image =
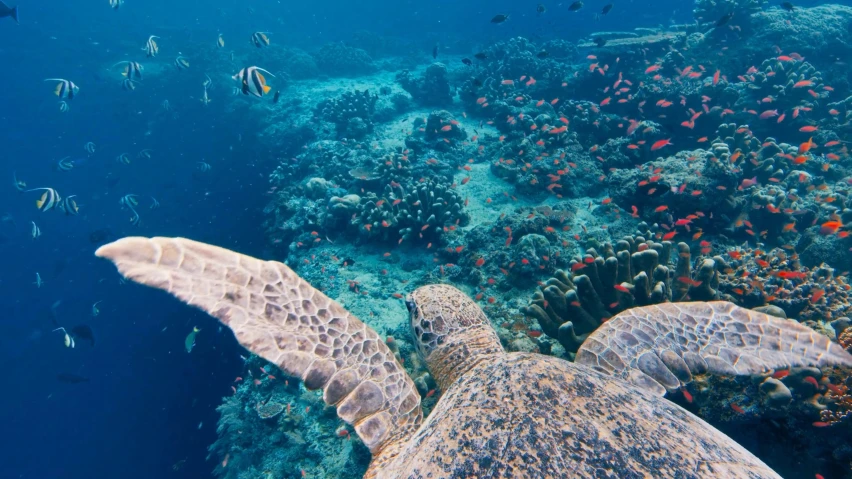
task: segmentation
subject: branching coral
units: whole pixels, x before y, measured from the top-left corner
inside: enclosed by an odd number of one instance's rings
[[[419,183],[408,182],[404,185],[395,183],[386,186],[384,194],[379,198],[374,196],[362,199],[357,217],[354,221],[361,235],[367,238],[376,238],[388,241],[429,242],[439,241],[445,234],[467,224],[470,218],[464,210],[464,200],[447,185],[427,180]]]

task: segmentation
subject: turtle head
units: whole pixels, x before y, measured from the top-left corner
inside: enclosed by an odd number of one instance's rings
[[[416,346],[420,355],[426,362],[433,376],[443,391],[461,375],[481,360],[504,352],[496,332],[480,307],[466,295],[459,290],[449,285],[429,285],[418,288],[406,299]]]

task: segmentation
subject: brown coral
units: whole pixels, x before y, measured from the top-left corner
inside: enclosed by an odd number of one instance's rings
[[[584,258],[575,258],[571,264],[571,272],[560,270],[536,291],[529,305],[520,309],[524,314],[537,319],[545,334],[558,340],[569,353],[574,353],[589,334],[613,315],[631,307],[673,301],[718,299],[719,270],[727,269],[727,264],[719,257],[702,259],[698,265],[696,275],[692,273],[690,247],[684,243],[677,244],[678,255],[676,266],[669,267],[673,243],[666,241],[660,243],[637,236],[628,236],[617,243],[614,249],[610,242],[603,245],[601,254],[591,247]]]

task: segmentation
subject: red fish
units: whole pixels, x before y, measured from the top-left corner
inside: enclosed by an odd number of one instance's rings
[[[651,151],[655,151],[660,149],[666,146],[673,145],[670,140],[672,139],[665,139],[663,140],[659,140],[653,143],[651,147]]]

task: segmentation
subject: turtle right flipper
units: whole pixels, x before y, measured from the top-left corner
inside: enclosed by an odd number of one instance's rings
[[[576,362],[624,379],[662,395],[691,381],[692,374],[711,373],[734,375],[758,374],[771,370],[807,365],[815,366],[836,365],[852,366],[852,355],[826,337],[795,321],[778,318],[739,307],[729,302],[715,301],[711,302],[668,303],[625,310],[602,325],[583,343],[576,356]]]
[[[291,375],[301,378],[309,389],[323,388],[325,403],[336,406],[340,418],[354,426],[356,432],[375,456],[391,443],[397,443],[418,428],[422,421],[420,397],[413,382],[375,331],[298,276],[284,264],[272,261],[263,261],[221,248],[181,238],[156,238],[128,237],[103,246],[96,251],[97,256],[110,259],[124,276],[142,284],[161,289],[217,318],[232,330],[240,344]]]

